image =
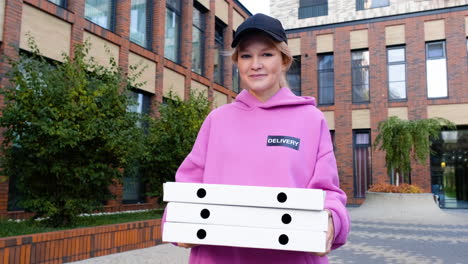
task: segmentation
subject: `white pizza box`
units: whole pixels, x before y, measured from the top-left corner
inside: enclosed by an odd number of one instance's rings
[[[250,186],[215,184],[192,183],[172,182],[167,182],[163,184],[164,191],[163,200],[167,202],[183,202],[192,203],[215,204],[262,207],[314,210],[324,210],[325,191],[318,189],[295,188],[277,187],[268,187]]]
[[[240,247],[270,249],[312,252],[325,252],[326,248],[326,231],[298,230],[289,230],[262,228],[243,227],[235,226],[211,225],[183,223],[179,223],[165,222],[163,232],[162,240],[165,242],[175,242],[196,244],[205,245],[214,245]]]
[[[255,227],[289,229],[304,229],[316,231],[328,231],[328,213],[325,211],[316,211],[289,209],[236,206],[188,203],[168,202],[166,209],[166,221],[170,222],[193,223],[236,226]]]

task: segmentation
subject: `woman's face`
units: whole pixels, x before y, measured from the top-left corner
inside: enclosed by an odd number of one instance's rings
[[[260,35],[253,35],[255,36],[250,36],[240,44],[237,63],[240,77],[243,83],[249,91],[252,94],[261,101],[266,101],[280,89],[280,80],[284,67],[281,53],[271,42],[266,36]]]

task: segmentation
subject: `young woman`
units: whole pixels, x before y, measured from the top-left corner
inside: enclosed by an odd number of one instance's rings
[[[245,21],[238,28],[232,44],[234,51],[232,58],[238,67],[241,81],[245,89],[236,98],[235,102],[219,108],[211,112],[204,122],[191,152],[181,165],[176,174],[176,181],[218,184],[324,189],[326,193],[325,210],[329,211],[328,249],[326,253],[303,252],[203,245],[177,244],[183,247],[191,248],[190,264],[242,264],[255,263],[282,264],[329,263],[326,254],[345,243],[349,230],[349,216],[345,207],[346,195],[339,187],[339,179],[330,134],[322,112],[316,108],[314,98],[295,96],[287,86],[285,75],[293,60],[287,45],[287,38],[281,23],[274,18],[261,14],[256,14]],[[284,142],[279,145],[274,142]]]

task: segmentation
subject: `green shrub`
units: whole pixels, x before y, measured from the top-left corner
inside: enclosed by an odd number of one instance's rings
[[[22,206],[28,211],[34,212],[37,217],[46,217],[50,226],[72,226],[78,214],[92,212],[102,207],[103,202],[112,197],[107,187],[122,176],[122,169],[137,150],[142,132],[137,125],[137,115],[126,111],[131,103],[126,86],[134,80],[126,77],[118,68],[115,61],[111,59],[111,67],[107,68],[98,65],[92,60],[85,59],[90,45],[76,45],[72,58],[64,55],[64,63],[51,63],[42,57],[34,42],[29,40],[33,53],[28,55],[22,54],[17,61],[10,60],[11,68],[8,74],[10,85],[0,92],[4,96],[5,102],[0,119],[0,126],[4,128],[4,140],[2,146],[2,167],[5,175],[14,175],[18,183],[17,187],[23,195]]]
[[[192,148],[201,125],[211,109],[208,99],[201,93],[191,93],[187,100],[183,100],[174,94],[170,93],[165,103],[158,106],[158,118],[149,121],[149,130],[145,141],[146,149],[141,163],[144,178],[147,183],[148,191],[147,195],[154,196],[162,196],[162,184],[167,181],[174,181],[176,172],[181,163],[190,152]]]

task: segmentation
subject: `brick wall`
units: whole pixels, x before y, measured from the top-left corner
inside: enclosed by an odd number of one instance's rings
[[[54,232],[34,234],[15,237],[0,238],[0,263],[19,263],[23,264],[42,263],[62,263],[76,261],[116,253],[158,245],[162,243],[162,237],[160,229],[161,219],[151,220],[95,227],[74,229]]]
[[[340,176],[341,186],[346,192],[349,198],[348,203],[361,203],[363,199],[354,199],[352,119],[352,110],[361,109],[370,109],[370,127],[372,143],[377,135],[377,127],[379,122],[387,119],[389,107],[407,107],[409,120],[427,118],[427,107],[431,105],[468,103],[468,94],[465,87],[468,82],[467,49],[466,45],[465,18],[468,14],[466,10],[429,15],[423,15],[395,20],[389,19],[385,21],[357,23],[351,26],[336,26],[325,29],[305,29],[301,32],[288,33],[288,38],[301,37],[301,67],[302,89],[303,95],[317,96],[317,67],[316,36],[324,34],[333,34],[334,40],[335,104],[331,106],[320,106],[321,111],[335,111],[335,136],[336,154]],[[442,99],[427,99],[424,26],[424,22],[437,19],[444,19],[446,40],[448,81],[449,97]],[[407,101],[401,102],[388,102],[387,67],[385,33],[385,27],[392,25],[405,25],[406,59]],[[368,29],[370,61],[370,104],[352,104],[352,98],[351,81],[350,34],[352,30]],[[430,167],[428,162],[424,164],[413,164],[412,183],[421,187],[426,193],[431,191]],[[389,182],[385,164],[385,157],[382,151],[372,151],[372,182]]]
[[[351,66],[349,29],[345,28],[337,28],[334,34],[334,45],[335,63],[335,105],[333,110],[335,110],[335,132],[336,156],[342,189],[347,193],[348,197],[353,197],[354,186],[353,178],[352,133],[352,121],[351,117],[352,111],[351,82],[351,77],[350,72]],[[337,54],[343,54],[341,57]],[[334,107],[328,107],[329,109]]]

